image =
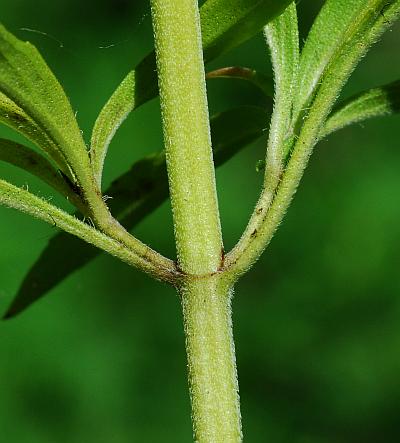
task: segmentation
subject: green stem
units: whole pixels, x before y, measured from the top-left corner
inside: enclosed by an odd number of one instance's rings
[[[152,11],[168,175],[175,230],[179,266],[185,275],[179,289],[182,300],[187,350],[193,423],[195,440],[201,443],[236,443],[241,441],[241,428],[234,347],[232,335],[229,287],[223,283],[223,276],[218,272],[223,263],[223,250],[212,154],[198,5],[196,0],[151,0]]]
[[[188,358],[189,382],[192,405],[192,413],[195,441],[203,443],[237,443],[242,441],[240,409],[234,345],[232,333],[231,310],[231,289],[217,276],[207,278],[195,279],[186,283],[181,291],[186,340],[186,347]]]
[[[197,0],[151,0],[160,94],[170,190],[179,265],[183,272],[190,274],[208,274],[217,271],[221,265],[222,243],[215,183],[215,174],[212,153],[201,39],[200,24]]]

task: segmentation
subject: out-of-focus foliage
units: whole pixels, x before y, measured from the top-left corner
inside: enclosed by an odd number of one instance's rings
[[[299,191],[283,225],[259,265],[239,283],[233,305],[242,405],[247,441],[285,443],[370,443],[399,440],[398,419],[400,411],[400,281],[398,273],[400,233],[398,116],[372,120],[330,136],[317,147]],[[50,296],[13,321],[0,324],[0,430],[6,441],[24,443],[118,442],[142,441],[185,442],[191,440],[190,407],[187,395],[184,348],[179,301],[172,291],[109,257],[103,256],[50,292]],[[89,131],[99,110],[125,73],[152,48],[149,16],[144,3],[108,0],[83,2],[61,0],[57,2],[20,0],[3,2],[1,19],[11,31],[36,43],[63,84],[88,141]],[[54,230],[15,212],[0,207],[0,233],[3,239],[0,256],[0,307],[6,309],[21,281]],[[226,247],[231,247],[244,227],[257,195],[263,175],[255,172],[256,161],[263,157],[264,144],[257,143],[222,167],[217,175]],[[161,146],[158,103],[153,100],[126,122],[116,137],[105,168],[105,185],[129,168],[133,162]],[[342,95],[346,96],[398,79],[400,26],[396,25],[363,61]],[[258,91],[245,83],[223,79],[209,84],[210,105],[213,113],[233,105],[258,104]],[[135,234],[171,257],[174,253],[169,208],[167,204],[135,228]],[[261,36],[213,63],[213,68],[238,64],[266,71],[268,62]],[[299,17],[303,36],[322,1],[299,3]],[[0,175],[24,186],[27,175],[1,163]],[[32,180],[31,189],[48,196],[49,189]],[[2,127],[0,136],[22,141]],[[50,36],[17,29],[30,28]]]

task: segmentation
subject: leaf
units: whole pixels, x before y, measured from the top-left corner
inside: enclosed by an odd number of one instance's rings
[[[275,180],[269,175],[274,174],[276,181],[281,173],[284,157],[284,148],[292,135],[289,131],[292,113],[293,98],[295,85],[297,79],[299,62],[299,41],[296,6],[293,1],[285,10],[282,14],[274,19],[264,28],[264,32],[271,54],[272,64],[274,73],[275,93],[274,102],[275,100],[274,110],[272,115],[267,152],[266,167],[266,181],[270,182],[274,187]]]
[[[0,25],[0,91],[7,99],[2,98],[3,105],[13,108],[15,104],[15,117],[20,116],[26,117],[28,129],[20,128],[29,135],[36,131],[40,133],[34,142],[39,142],[41,137],[50,139],[43,147],[53,158],[66,175],[71,175],[70,171],[64,165],[69,165],[75,174],[81,178],[86,177],[89,170],[87,151],[73,112],[64,91],[51,71],[35,47],[28,42],[22,42],[7,31],[4,26]],[[9,125],[15,127],[15,119]],[[5,117],[4,112],[2,122]]]
[[[79,239],[64,232],[60,232],[54,236],[24,279],[15,298],[4,315],[2,319],[9,319],[19,314],[44,295],[74,271],[93,259],[101,253],[99,249]],[[58,265],[61,253],[63,257],[62,266]]]
[[[208,61],[239,45],[253,36],[262,29],[264,25],[281,13],[291,1],[287,0],[275,1],[277,0],[207,0],[200,10],[201,22],[205,60]]]
[[[351,25],[346,32],[347,36],[332,58],[326,68],[320,84],[317,90],[317,95],[312,107],[317,108],[317,113],[321,115],[319,108],[321,104],[325,109],[326,117],[328,117],[330,111],[335,101],[339,95],[344,85],[358,63],[368,50],[393,23],[400,16],[400,0],[393,0],[390,2],[383,0],[368,0],[361,9]],[[321,120],[321,131],[325,122]],[[328,102],[330,106],[324,106]],[[315,104],[318,100],[318,106]]]
[[[0,122],[8,126],[21,134],[38,146],[41,149],[51,158],[55,161],[59,168],[66,173],[69,169],[64,157],[61,155],[57,146],[45,132],[19,107],[11,100],[6,96],[0,92]]]
[[[204,57],[206,63],[220,55],[254,36],[268,22],[284,10],[291,1],[287,0],[278,1],[274,0],[207,0],[200,9]],[[102,109],[94,125],[91,141],[91,153],[92,167],[98,186],[101,187],[101,179],[104,162],[109,145],[115,133],[131,111],[135,109],[158,94],[155,54],[152,52],[139,63],[125,78]]]
[[[168,187],[164,153],[160,152],[147,157],[136,162],[129,171],[113,182],[110,188],[106,191],[106,195],[112,197],[109,201],[112,213],[126,228],[130,229],[140,222],[144,217],[160,205],[168,196]],[[6,316],[10,317],[15,315],[43,296],[73,272],[83,266],[98,255],[101,251],[63,232],[54,236],[24,279],[13,303]],[[211,119],[212,138],[215,152],[214,157],[216,166],[223,164],[243,147],[263,136],[269,115],[266,111],[261,108],[250,106],[242,106],[219,114]],[[58,259],[61,253],[64,258],[62,267],[58,266]]]
[[[69,185],[55,169],[51,163],[44,157],[33,150],[21,144],[13,142],[13,141],[0,138],[0,160],[7,162],[25,170],[41,179],[73,203],[79,207],[79,200],[77,196],[73,191]]]
[[[331,133],[351,124],[360,122],[370,118],[398,113],[400,112],[400,79],[387,85],[365,91],[354,96],[339,104],[328,119],[319,137],[323,138]]]
[[[299,126],[321,84],[330,71],[334,72],[345,82],[356,64],[369,48],[379,37],[384,30],[391,24],[398,14],[399,0],[327,0],[321,10],[313,25],[307,38],[301,55],[296,97],[294,111],[294,120]],[[349,72],[348,76],[340,74],[340,69],[335,69],[340,64],[345,63],[345,58],[350,60],[351,56],[354,61],[348,65]]]
[[[347,31],[351,26],[354,21],[354,18],[365,4],[365,0],[327,0],[319,13],[312,26],[302,51],[299,71],[297,92],[295,107],[296,115],[304,108],[309,106],[326,68],[337,50],[341,47],[343,43],[348,36]]]
[[[274,91],[274,87],[273,83],[272,78],[260,72],[250,68],[238,66],[227,67],[221,68],[211,71],[206,74],[206,79],[222,79],[229,78],[242,80],[247,81],[251,83],[262,91],[266,97],[273,97]]]
[[[96,121],[92,132],[90,154],[93,172],[99,187],[101,187],[101,180],[104,162],[107,153],[108,147],[116,131],[127,117],[129,113],[147,101],[155,97],[158,93],[155,54],[151,53],[137,65],[136,69],[129,73],[118,87],[101,111]]]

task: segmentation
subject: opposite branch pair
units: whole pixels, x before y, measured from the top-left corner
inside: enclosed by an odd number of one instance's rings
[[[41,146],[50,157],[56,159],[56,167],[42,156],[23,146],[4,140],[0,144],[0,159],[16,164],[41,177],[74,204],[85,217],[92,218],[82,198],[81,191],[52,138],[42,131],[26,113],[4,94],[0,94],[0,120]],[[154,53],[148,56],[125,79],[99,115],[92,136],[91,161],[96,188],[100,186],[102,169],[108,146],[114,134],[122,122],[131,111],[154,96],[157,92],[154,74],[155,62]],[[128,230],[167,197],[167,187],[163,156],[157,155],[139,162],[105,194],[115,198],[109,202],[113,214]],[[297,82],[305,90],[311,90],[305,86],[306,80],[316,88],[320,83],[334,49],[340,47],[340,37],[353,20],[342,21],[339,12],[345,6],[341,2],[331,1],[325,7],[314,25],[301,56],[302,73]],[[281,88],[288,87],[295,77],[297,28],[294,5],[292,5],[281,17],[268,25],[265,31],[273,57],[277,91],[275,95],[275,108],[272,126],[280,125],[281,137],[285,129],[285,118],[277,118],[282,112],[289,116],[291,97],[287,98]],[[54,272],[54,261],[51,257],[60,249],[70,249],[71,239],[60,233],[50,244],[26,278],[13,306],[13,312],[17,312],[45,294],[47,290],[97,254],[82,242],[74,242],[74,253],[63,271]],[[221,114],[211,121],[215,161],[217,166],[245,145],[264,134],[268,112],[256,107],[244,107]],[[349,124],[375,116],[388,114],[399,110],[399,83],[395,82],[384,87],[371,90],[349,99],[335,109],[321,129],[318,139]],[[222,2],[209,0],[201,9],[201,17],[205,55],[208,61],[234,44],[247,39],[258,29],[244,26],[243,18],[259,20],[263,6],[262,2],[254,9],[239,8],[240,0],[224,6],[227,16],[236,9],[241,10],[241,19],[237,22],[231,22],[217,31],[212,26],[211,18]],[[264,216],[270,204],[258,204],[242,239],[225,260],[225,267],[232,269],[232,264],[237,263],[239,275],[256,259],[275,229],[272,224],[265,241],[255,243],[263,245],[244,260],[237,260],[239,254],[264,230],[259,228],[266,225]],[[274,194],[273,176],[279,177],[279,172],[288,162],[294,141],[294,126],[290,126],[285,134],[284,146],[271,135],[266,156],[272,158],[280,150],[285,160],[271,161],[267,158],[265,186],[260,202],[264,199],[268,202]],[[240,78],[252,82],[269,97],[274,91],[269,77],[248,68],[235,67],[222,69],[208,73],[207,78]],[[381,18],[385,29],[394,20],[399,2],[393,2],[385,7],[384,13],[375,5],[375,17]],[[328,19],[332,13],[341,27],[341,32],[332,32],[333,21]],[[43,275],[52,275],[47,285],[41,284]],[[348,4],[349,12],[356,6],[358,11],[363,4]],[[173,264],[162,260],[167,269],[173,270]],[[129,237],[124,233],[123,244]],[[273,224],[279,224],[279,216]],[[271,169],[272,163],[279,166]],[[297,122],[303,121],[297,116]],[[366,10],[371,11],[371,4]]]

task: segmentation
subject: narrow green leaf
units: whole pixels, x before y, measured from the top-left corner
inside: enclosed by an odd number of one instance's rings
[[[211,61],[223,53],[251,38],[259,32],[265,24],[281,13],[291,1],[287,0],[207,0],[200,9],[204,56],[205,62]],[[153,51],[139,63],[125,78],[102,109],[95,123],[91,140],[91,150],[92,168],[98,184],[100,187],[103,166],[109,145],[115,133],[129,113],[145,102],[155,97],[158,93],[155,55]]]
[[[53,159],[58,166],[64,173],[68,173],[69,168],[65,160],[58,147],[50,137],[19,107],[10,99],[0,92],[0,122],[8,126],[21,134],[34,143],[36,146],[45,151],[48,156]]]
[[[203,41],[206,62],[213,59],[225,52],[239,45],[253,36],[262,29],[264,25],[281,13],[291,1],[287,0],[275,1],[277,0],[207,0],[200,10]]]
[[[48,151],[53,157],[65,174],[70,174],[70,170],[64,170],[67,163],[77,176],[86,177],[90,168],[86,148],[74,115],[68,100],[59,83],[35,47],[28,42],[21,41],[7,31],[4,26],[0,25],[0,91],[11,103],[17,105],[16,114],[28,116],[27,120],[30,127],[27,132],[34,129],[47,135],[53,147],[57,149],[57,155],[52,151]],[[48,148],[47,144],[44,148]]]
[[[306,40],[301,56],[294,112],[294,122],[300,125],[303,117],[308,111],[314,97],[335,58],[338,59],[347,53],[356,52],[364,54],[369,47],[379,36],[382,30],[388,27],[393,20],[393,13],[399,4],[398,0],[327,0],[314,23]],[[372,36],[374,27],[376,35]],[[357,56],[355,60],[360,60]]]
[[[308,36],[301,54],[301,59],[299,71],[297,93],[295,105],[295,112],[296,116],[305,108],[309,107],[311,101],[320,82],[325,70],[335,53],[343,44],[348,35],[348,30],[351,26],[356,16],[365,5],[365,0],[327,0],[321,10],[313,24]]]
[[[262,91],[266,97],[273,97],[274,91],[274,87],[272,78],[260,72],[250,68],[238,66],[227,67],[221,68],[211,71],[206,74],[206,79],[220,79],[229,78],[242,80],[247,81],[251,83]]]
[[[329,134],[349,125],[363,121],[370,118],[388,115],[400,112],[400,79],[387,85],[362,92],[354,96],[339,104],[333,111],[331,115],[328,119],[321,133],[321,139]]]
[[[346,31],[347,38],[345,38],[326,67],[320,84],[316,90],[316,97],[312,105],[317,114],[327,119],[336,100],[355,67],[368,50],[393,23],[400,15],[400,0],[369,0],[364,3],[364,6]],[[322,131],[326,121],[319,117],[320,124],[319,128],[313,128]],[[316,137],[315,143],[319,140]]]
[[[41,179],[64,196],[74,204],[79,207],[81,203],[78,196],[73,191],[69,185],[60,174],[46,158],[33,150],[21,144],[8,140],[0,138],[0,160],[7,162],[25,170]]]
[[[19,314],[65,279],[73,272],[92,260],[102,252],[99,249],[83,241],[77,237],[72,236],[64,232],[61,232],[50,239],[45,249],[25,277],[21,285],[15,298],[4,315],[2,319],[9,319]],[[62,266],[57,265],[60,259],[60,254],[62,254]]]
[[[155,55],[153,52],[137,65],[136,69],[132,71],[127,75],[100,112],[93,129],[90,146],[90,155],[93,172],[99,187],[101,187],[101,180],[104,162],[107,153],[108,147],[115,133],[131,111],[132,111],[147,101],[155,97],[158,93]]]
[[[271,54],[272,64],[274,73],[275,93],[274,102],[275,100],[274,110],[272,115],[266,161],[266,182],[273,186],[273,183],[278,180],[282,170],[284,158],[284,149],[286,142],[292,135],[289,131],[292,113],[293,97],[295,85],[297,78],[299,62],[299,41],[296,6],[293,1],[285,10],[282,14],[274,19],[264,28],[264,32]]]
[[[168,186],[164,152],[159,152],[136,162],[129,171],[116,180],[106,192],[107,196],[112,197],[109,201],[109,205],[113,214],[127,229],[131,229],[141,221],[147,215],[159,206],[168,196]],[[26,276],[8,313],[8,317],[14,316],[43,296],[72,273],[100,254],[100,250],[90,246],[77,238],[62,232],[53,237],[37,261]],[[261,108],[250,106],[242,106],[219,114],[211,119],[211,127],[214,150],[214,159],[217,167],[227,161],[246,145],[256,140],[264,135],[269,113]],[[61,253],[64,258],[62,267],[56,265]]]

